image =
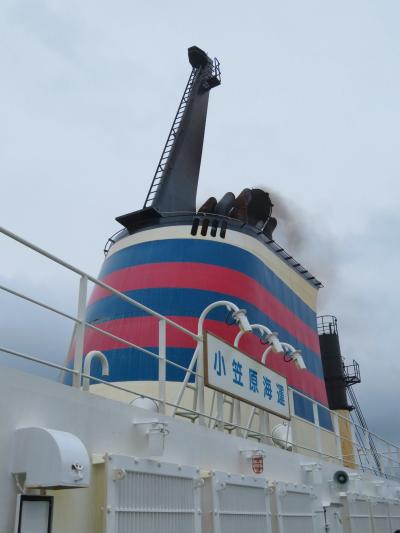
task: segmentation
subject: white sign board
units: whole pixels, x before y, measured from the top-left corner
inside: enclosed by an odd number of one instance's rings
[[[288,419],[290,418],[288,392],[286,379],[217,337],[205,331],[205,384],[210,387],[282,417]]]

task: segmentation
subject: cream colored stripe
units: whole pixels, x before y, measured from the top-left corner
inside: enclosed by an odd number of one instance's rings
[[[184,239],[217,241],[223,243],[233,245],[251,253],[258,258],[273,272],[300,298],[312,309],[316,310],[317,289],[309,283],[278,256],[256,238],[238,231],[227,230],[225,240],[218,236],[214,237],[193,236],[190,234],[191,226],[181,225],[176,226],[165,226],[158,228],[141,231],[132,235],[125,237],[112,246],[108,255],[109,257],[119,251],[130,246],[151,241],[173,239]]]

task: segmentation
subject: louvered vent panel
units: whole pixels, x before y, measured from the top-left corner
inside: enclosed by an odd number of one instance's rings
[[[390,525],[389,510],[389,506],[387,501],[371,501],[371,511],[374,529],[374,533],[393,533]]]
[[[350,523],[350,527],[351,533],[372,533],[373,531],[371,518],[370,511],[370,503],[368,499],[360,497],[357,497],[353,495],[348,495],[348,518]]]
[[[314,498],[311,487],[286,484],[278,482],[275,487],[276,520],[279,525],[279,533],[313,533],[315,530],[315,522],[316,518],[313,509],[313,504]]]
[[[186,467],[147,460],[138,460],[130,457],[112,456],[108,463],[107,496],[107,533],[130,533],[134,532],[147,533],[200,533],[200,485],[196,469],[192,467]]]
[[[214,517],[213,524],[214,533],[247,533],[258,532],[271,533],[269,498],[269,491],[267,488],[267,480],[264,478],[253,478],[249,476],[230,475],[220,472],[214,472],[212,479],[213,506],[212,511]]]
[[[194,501],[193,480],[171,476],[157,474],[151,474],[140,472],[130,472],[128,471],[125,478],[117,484],[117,494],[120,507],[142,511],[146,511],[155,507],[159,510],[167,510],[175,509],[181,511],[193,511],[194,505]]]

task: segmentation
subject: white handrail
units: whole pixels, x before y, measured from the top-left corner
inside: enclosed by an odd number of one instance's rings
[[[0,352],[4,352],[37,363],[64,371],[71,374],[76,374],[76,371],[67,367],[60,365],[14,350],[0,346]],[[141,391],[135,391],[90,375],[82,372],[83,379],[89,379],[99,384],[102,384],[114,389],[128,393],[138,397],[144,397],[152,400],[158,402],[158,398],[149,394],[145,394]],[[342,463],[342,457],[334,455],[305,446],[301,445],[296,442],[292,442],[297,449],[315,453],[324,458],[334,459]],[[218,423],[219,418],[185,407],[181,408],[188,413],[198,416],[201,414],[205,418]],[[272,438],[272,435],[254,430],[253,434],[257,435],[261,438]],[[377,475],[376,468],[361,465],[361,469],[369,471]],[[396,479],[400,479],[400,476],[393,476],[392,474],[384,473],[383,477]],[[175,403],[165,400],[165,404],[171,407],[179,407]],[[233,427],[246,431],[246,427],[235,423]],[[400,468],[400,462],[395,460],[390,460],[397,465],[395,468]],[[390,444],[399,453],[400,447],[394,444]],[[291,416],[304,422],[308,422],[296,415]],[[383,438],[377,437],[382,442],[386,442]],[[383,457],[386,455],[378,452],[378,455]],[[274,439],[284,441],[284,439],[278,439]],[[304,396],[309,400],[311,398]]]
[[[91,364],[93,359],[96,358],[100,360],[102,369],[102,376],[109,376],[109,365],[108,360],[104,354],[100,351],[96,350],[91,350],[85,357],[83,373],[90,376]],[[83,378],[82,386],[83,390],[89,391],[90,387],[90,378]]]
[[[59,264],[81,276],[85,276],[88,280],[114,294],[152,316],[164,320],[173,327],[181,331],[196,340],[199,340],[198,335],[189,330],[141,303],[127,296],[123,293],[104,283],[100,280],[60,259],[54,255],[47,252],[41,248],[33,244],[3,227],[0,225],[0,232],[23,245],[46,257],[54,262]]]

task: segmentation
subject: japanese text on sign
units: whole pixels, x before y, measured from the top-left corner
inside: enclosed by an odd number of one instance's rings
[[[213,388],[285,418],[290,418],[287,385],[286,379],[215,336],[206,331],[205,356],[205,373],[206,385]]]

